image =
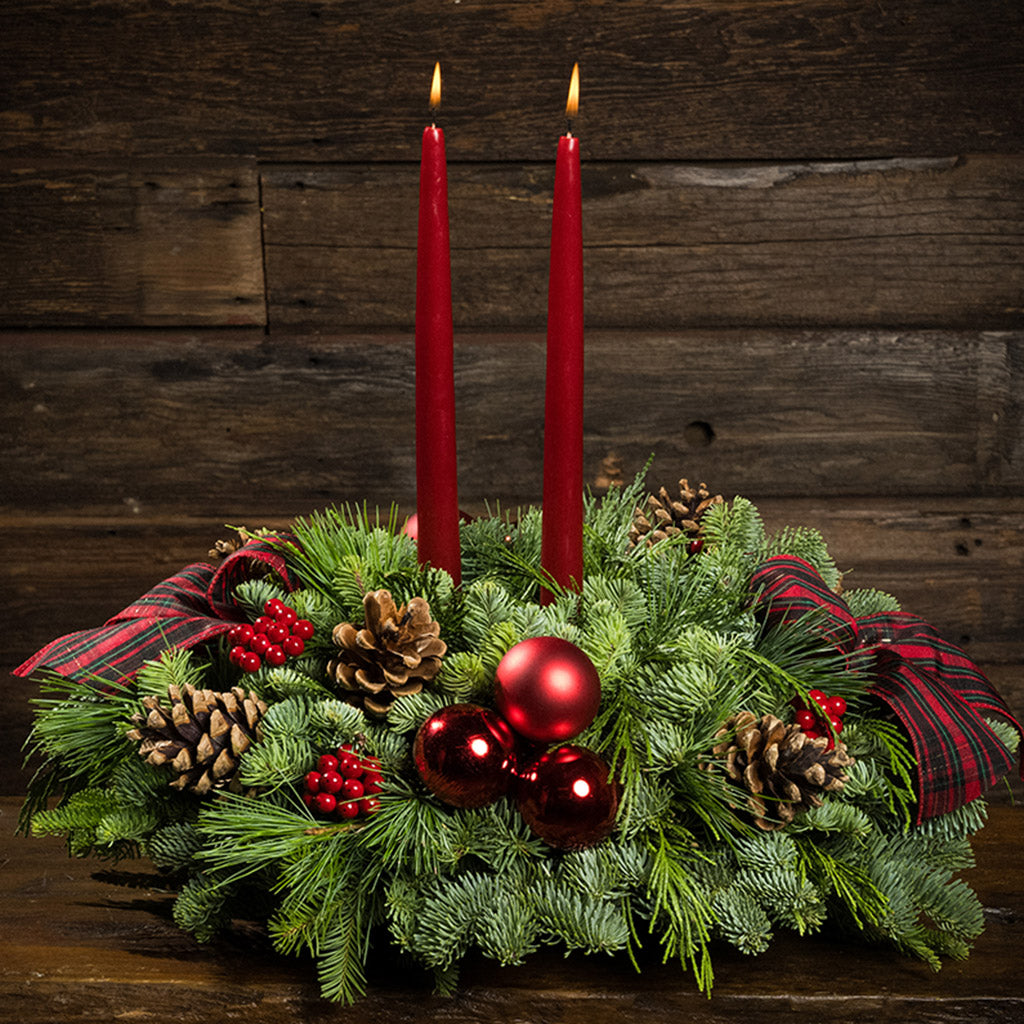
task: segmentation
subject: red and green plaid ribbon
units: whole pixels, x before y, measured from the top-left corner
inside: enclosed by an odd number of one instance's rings
[[[192,648],[226,633],[234,624],[247,618],[232,596],[236,585],[257,575],[277,574],[288,591],[296,589],[300,582],[287,568],[280,552],[262,540],[254,540],[230,555],[218,566],[195,562],[161,583],[98,628],[77,631],[54,640],[14,670],[14,675],[25,676],[43,667],[68,678],[104,680],[121,684],[131,680],[142,665],[172,647]]]
[[[766,560],[755,573],[751,582],[756,607],[769,627],[792,622],[811,612],[820,617],[822,634],[844,654],[866,649],[875,653],[874,681],[868,691],[888,706],[909,734],[917,763],[918,822],[944,814],[972,800],[1014,768],[1013,758],[986,721],[983,714],[996,715],[1022,731],[997,691],[961,649],[941,638],[927,622],[908,613],[890,612],[855,618],[843,599],[827,588],[819,573],[807,561],[783,554]]]

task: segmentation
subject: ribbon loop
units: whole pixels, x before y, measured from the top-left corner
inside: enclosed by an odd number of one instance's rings
[[[963,651],[940,636],[923,618],[896,611],[854,618],[843,599],[829,590],[812,565],[794,556],[774,556],[761,565],[751,579],[755,608],[769,625],[788,624],[813,611],[823,616],[822,633],[841,651],[876,650],[875,677],[868,691],[889,707],[908,733],[917,762],[918,823],[951,811],[977,797],[1014,767],[1013,758],[982,715],[992,713],[1023,732],[997,691]]]
[[[227,557],[218,567],[201,562],[190,564],[174,576],[164,580],[98,628],[76,631],[52,641],[14,670],[14,675],[25,676],[43,667],[72,679],[106,681],[122,685],[130,681],[144,664],[170,647],[193,648],[226,632],[245,617],[232,595],[236,585],[263,572],[278,574],[287,592],[297,589],[301,582],[287,567],[281,553],[264,540],[253,540]]]

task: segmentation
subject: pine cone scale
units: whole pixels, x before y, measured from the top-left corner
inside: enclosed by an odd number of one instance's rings
[[[824,736],[810,741],[797,725],[787,725],[775,716],[766,715],[758,719],[750,712],[743,711],[729,719],[715,735],[720,741],[713,748],[713,754],[722,758],[722,766],[727,776],[748,791],[747,808],[754,815],[756,825],[763,830],[778,829],[793,821],[797,812],[822,805],[821,793],[842,790],[846,779],[845,768],[854,762],[842,743],[837,741],[832,749],[827,749],[828,740]]]
[[[384,717],[395,698],[418,692],[439,673],[447,645],[440,638],[440,625],[432,619],[428,602],[419,596],[398,608],[388,590],[368,592],[364,597],[364,624],[340,623],[332,630],[332,638],[339,650],[327,667],[328,678],[342,691],[345,697],[372,715]]]
[[[164,708],[158,697],[150,696],[143,699],[144,712],[132,716],[134,728],[125,735],[139,744],[138,753],[152,765],[170,767],[178,776],[169,783],[175,788],[205,795],[215,788],[228,787],[235,791],[242,791],[236,777],[240,757],[259,736],[259,724],[268,707],[254,695],[237,688],[221,693],[188,685],[181,689],[173,685],[167,688],[170,708]]]

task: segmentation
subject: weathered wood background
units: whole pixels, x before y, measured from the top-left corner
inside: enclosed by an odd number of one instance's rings
[[[418,147],[433,60],[443,60],[450,169],[461,495],[465,508],[538,501],[541,475],[543,339],[553,158],[571,62],[581,62],[588,340],[586,474],[600,488],[617,469],[629,477],[654,452],[657,483],[689,474],[759,502],[768,522],[818,525],[857,584],[885,587],[967,647],[1024,715],[1024,7],[1016,0],[660,0],[263,1],[7,0],[0,10],[0,493],[6,670],[58,633],[100,622],[160,578],[205,553],[224,523],[273,524],[333,501],[414,504],[412,335]],[[0,792],[17,793],[31,684],[8,677],[0,725]]]

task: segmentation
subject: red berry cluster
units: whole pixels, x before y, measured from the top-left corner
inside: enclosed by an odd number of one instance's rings
[[[796,722],[810,740],[824,736],[828,738],[827,749],[832,749],[834,745],[834,735],[841,733],[843,728],[842,717],[847,708],[847,703],[842,696],[829,696],[819,689],[812,689],[807,693],[813,709],[808,709],[798,697],[793,702],[797,707],[795,715]]]
[[[316,768],[304,777],[303,801],[314,813],[345,819],[374,814],[381,808],[377,796],[384,788],[379,759],[372,757],[361,757],[349,744],[338,748],[336,755],[321,754]]]
[[[303,653],[306,641],[312,637],[315,631],[313,623],[305,619],[299,619],[294,609],[273,597],[264,604],[264,614],[258,617],[252,624],[242,623],[235,626],[228,632],[228,638],[232,645],[229,656],[231,662],[245,672],[257,672],[264,662],[271,667],[283,665],[289,656],[298,656]]]

